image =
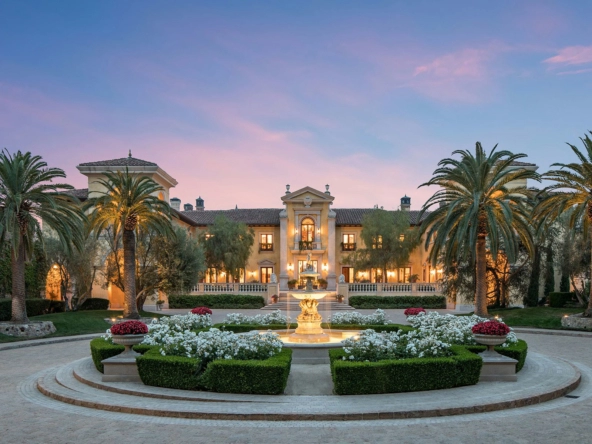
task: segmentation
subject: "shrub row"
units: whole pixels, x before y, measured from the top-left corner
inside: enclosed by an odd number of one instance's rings
[[[572,302],[575,298],[575,294],[572,292],[550,292],[549,295],[549,306],[551,307],[560,308],[565,306],[567,302]]]
[[[99,372],[103,373],[103,365],[101,361],[117,355],[124,351],[125,347],[121,345],[114,344],[102,338],[94,338],[90,343],[91,354],[95,367]],[[139,344],[133,347],[133,350],[142,354],[156,347]]]
[[[287,382],[291,363],[292,351],[285,347],[280,353],[265,360],[227,360],[221,359],[210,362],[203,373],[199,374],[199,363],[197,359],[177,356],[163,356],[156,350],[151,350],[137,358],[138,371],[144,384],[161,387],[190,390],[205,389],[217,392],[253,394],[280,394],[284,392]]]
[[[48,299],[25,299],[26,305],[27,314],[29,317],[41,315],[48,312],[53,302],[55,303],[56,301],[52,301]],[[0,299],[0,321],[9,321],[12,316],[12,299]]]
[[[255,309],[265,306],[265,302],[263,296],[225,294],[210,294],[208,295],[173,295],[169,296],[169,308],[176,309],[193,308],[199,306],[204,306],[211,308],[225,309],[240,308],[251,308]]]
[[[351,296],[349,299],[349,303],[352,307],[362,309],[375,309],[379,308],[386,309],[400,309],[412,307],[419,307],[435,309],[436,308],[446,308],[446,296]]]
[[[109,307],[109,300],[101,298],[90,298],[85,300],[82,305],[77,310],[107,310]]]
[[[525,363],[528,348],[527,343],[523,340],[519,340],[516,344],[511,345],[507,347],[503,347],[499,346],[495,347],[495,351],[503,355],[518,361],[516,368],[516,372],[519,372],[523,367]],[[470,346],[465,346],[468,350],[474,353],[480,353],[488,347],[481,345],[472,345]]]
[[[344,395],[392,393],[441,389],[476,384],[479,380],[482,362],[480,357],[461,346],[451,346],[453,355],[449,357],[435,358],[418,358],[394,360],[386,360],[375,362],[354,362],[341,359],[347,355],[342,349],[330,350],[331,371],[333,380],[335,394]]]

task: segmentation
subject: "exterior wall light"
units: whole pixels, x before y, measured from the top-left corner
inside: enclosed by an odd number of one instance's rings
[[[328,264],[326,263],[325,262],[322,266],[323,271],[327,271],[328,269]]]

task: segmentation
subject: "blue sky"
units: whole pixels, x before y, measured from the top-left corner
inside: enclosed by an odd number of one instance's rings
[[[29,2],[3,0],[0,4],[0,148],[27,150],[43,156],[50,165],[66,169],[70,183],[82,188],[85,178],[74,169],[78,163],[122,157],[131,149],[135,157],[156,162],[180,182],[171,193],[190,203],[200,194],[210,209],[261,207],[279,207],[286,182],[295,189],[308,185],[321,189],[329,182],[337,207],[366,207],[378,204],[390,209],[396,208],[403,193],[412,197],[412,208],[417,209],[434,190],[416,187],[429,179],[438,161],[457,149],[473,149],[476,141],[525,154],[544,171],[552,163],[574,159],[565,142],[580,144],[579,137],[592,128],[590,105],[592,97],[592,34],[589,30],[591,1],[405,2],[302,2],[177,2],[173,1]]]

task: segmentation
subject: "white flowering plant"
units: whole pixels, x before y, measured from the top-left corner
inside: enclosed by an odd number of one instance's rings
[[[360,361],[371,361],[371,362],[389,359],[421,358],[426,357],[441,357],[450,355],[450,344],[440,341],[437,337],[423,335],[417,331],[413,331],[406,333],[400,331],[379,333],[373,330],[369,329],[360,333],[359,338],[352,337],[345,340],[343,349],[347,355],[343,360]]]
[[[291,320],[289,316],[282,315],[281,310],[275,310],[270,313],[263,315],[248,316],[241,313],[228,313],[224,322],[225,324],[236,325],[282,325],[289,324]]]
[[[375,313],[368,315],[364,315],[358,312],[346,312],[336,313],[331,316],[329,320],[330,324],[345,325],[386,325],[392,323],[391,321],[387,320],[385,312],[378,308]]]
[[[487,321],[487,319],[475,315],[467,316],[457,316],[449,314],[442,315],[436,312],[430,312],[428,313],[421,313],[415,316],[408,316],[407,321],[423,335],[428,336],[433,336],[446,343],[461,345],[472,345],[476,344],[472,330],[473,326],[479,323]],[[507,347],[512,344],[516,344],[518,340],[514,331],[510,331],[505,342],[502,346]]]

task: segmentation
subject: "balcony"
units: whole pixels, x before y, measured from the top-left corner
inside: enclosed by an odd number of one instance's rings
[[[273,243],[260,243],[259,246],[259,252],[269,252],[273,251]]]
[[[358,244],[354,243],[343,243],[343,242],[341,243],[342,251],[355,251],[357,247],[355,246]]]
[[[292,251],[293,254],[296,254],[308,251],[313,251],[316,253],[325,253],[321,242],[313,241],[301,241],[295,240],[294,245]]]

